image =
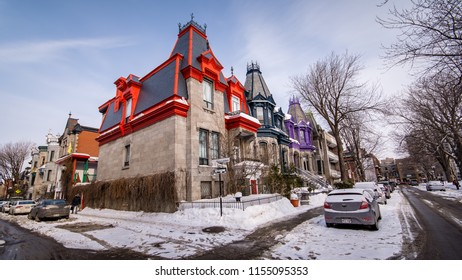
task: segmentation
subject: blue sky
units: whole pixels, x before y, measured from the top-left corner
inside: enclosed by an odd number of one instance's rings
[[[246,1],[242,0],[214,1],[156,1],[132,0],[118,1],[79,0],[74,1],[44,0],[0,0],[0,91],[1,105],[0,144],[14,141],[29,140],[39,145],[45,145],[45,136],[50,129],[53,134],[62,134],[69,112],[84,126],[100,127],[101,117],[97,107],[115,95],[114,81],[120,77],[132,74],[142,77],[168,58],[178,35],[178,23],[184,24],[190,20],[192,12],[198,24],[207,24],[207,35],[212,49],[224,68],[224,76],[230,76],[232,66],[236,76],[244,83],[247,62],[258,61],[269,88],[278,106],[287,112],[288,100],[292,94],[289,82],[291,76],[306,73],[310,65],[328,56],[331,52],[359,54],[364,68],[360,78],[363,81],[379,82],[386,95],[399,93],[409,81],[408,69],[396,68],[386,71],[383,60],[379,56],[384,54],[381,45],[389,45],[395,38],[393,31],[383,29],[374,19],[379,15],[384,16],[394,1],[390,1],[385,7],[377,7],[381,0],[323,1]],[[379,156],[393,156],[391,149]]]

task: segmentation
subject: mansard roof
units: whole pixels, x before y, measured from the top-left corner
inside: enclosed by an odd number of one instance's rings
[[[187,90],[186,79],[191,77],[201,81],[204,76],[214,81],[216,89],[220,90],[224,92],[228,85],[227,81],[222,72],[223,67],[214,54],[207,39],[206,33],[206,28],[200,25],[192,19],[185,25],[179,27],[178,38],[168,59],[163,63],[140,79],[134,75],[130,74],[127,78],[120,77],[116,82],[116,96],[99,107],[100,112],[105,115],[100,130],[102,132],[109,130],[119,124],[123,124],[122,119],[125,115],[123,103],[131,97],[133,101],[133,108],[131,120],[136,115],[145,114],[152,111],[168,100],[184,100],[180,102],[187,104],[189,94]]]
[[[247,98],[250,100],[254,100],[259,95],[265,99],[272,98],[272,96],[268,88],[260,70],[260,66],[256,63],[252,62],[247,65],[247,71],[245,84],[244,86],[246,90],[247,94]],[[274,99],[273,102],[274,104]]]
[[[302,109],[298,98],[294,97],[289,100],[289,104],[288,113],[291,117],[292,121],[295,123],[309,124],[310,122],[307,116]]]

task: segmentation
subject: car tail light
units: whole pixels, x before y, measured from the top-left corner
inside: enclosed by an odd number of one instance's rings
[[[324,208],[327,209],[331,209],[330,203],[329,205],[327,202],[324,202]]]
[[[359,209],[365,209],[369,208],[369,203],[367,201],[363,200],[361,204]]]

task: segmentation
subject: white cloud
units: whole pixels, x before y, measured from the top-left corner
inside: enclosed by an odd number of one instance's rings
[[[18,42],[7,44],[0,46],[0,60],[4,63],[28,63],[43,62],[44,60],[55,59],[64,55],[64,52],[72,50],[87,50],[116,48],[131,45],[130,40],[124,40],[121,38],[81,38],[79,39],[45,40],[32,42],[31,41],[23,42]]]

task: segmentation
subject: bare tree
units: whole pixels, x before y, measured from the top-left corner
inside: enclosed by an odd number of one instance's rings
[[[377,20],[384,28],[399,30],[400,34],[397,37],[397,41],[389,46],[385,47],[385,58],[395,64],[402,64],[420,62],[424,63],[424,73],[437,72],[452,72],[454,77],[458,79],[458,83],[462,81],[462,8],[462,2],[459,0],[412,0],[413,8],[400,10],[395,7],[389,10],[389,18],[378,18]]]
[[[377,152],[383,141],[381,142],[382,136],[376,132],[372,130],[370,123],[373,120],[367,121],[368,115],[358,112],[345,118],[341,132],[341,136],[344,141],[346,148],[353,159],[358,169],[356,171],[359,178],[363,181],[365,180],[366,156]]]
[[[358,112],[369,112],[373,110],[378,110],[382,104],[381,95],[376,86],[370,86],[365,83],[360,83],[356,80],[362,67],[359,65],[359,56],[355,55],[350,55],[346,52],[341,56],[337,55],[333,53],[327,58],[312,65],[306,75],[296,76],[291,78],[292,86],[302,102],[313,108],[328,124],[336,140],[338,146],[337,150],[340,164],[341,177],[344,182],[347,178],[345,169],[343,155],[343,143],[341,135],[342,124],[347,117]]]
[[[0,146],[0,170],[4,178],[8,178],[13,180],[15,184],[19,182],[22,169],[24,163],[30,154],[33,143],[25,141],[15,142],[15,143],[11,142]]]
[[[399,117],[397,122],[403,128],[398,131],[400,141],[405,143],[404,147],[409,154],[417,157],[415,162],[422,161],[423,157],[429,156],[438,161],[445,171],[446,175],[450,174],[449,159],[451,158],[455,160],[460,170],[462,159],[462,137],[460,129],[462,125],[462,86],[450,74],[438,73],[434,75],[422,77],[409,87],[407,94],[402,97],[400,102],[396,102],[395,110],[394,114]],[[444,148],[449,145],[450,149]]]

